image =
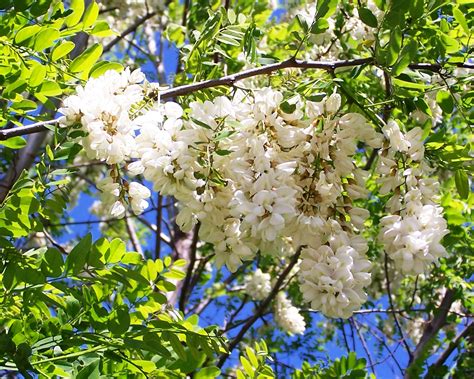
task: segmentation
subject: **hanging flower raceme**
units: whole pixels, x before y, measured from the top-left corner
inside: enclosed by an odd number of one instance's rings
[[[295,306],[293,306],[287,296],[284,292],[279,292],[276,297],[275,312],[275,320],[278,325],[286,332],[291,335],[298,334],[303,334],[305,330],[306,324],[303,317]]]
[[[265,299],[269,295],[271,291],[271,278],[270,274],[261,272],[261,269],[257,269],[255,272],[245,277],[245,291],[252,299],[260,301]]]
[[[283,94],[270,88],[257,89],[249,93],[236,90],[232,99],[224,96],[202,102],[191,102],[185,115],[181,106],[174,102],[160,103],[147,94],[152,85],[144,83],[141,72],[109,72],[79,88],[77,94],[65,100],[62,125],[79,125],[86,134],[80,141],[90,158],[106,162],[111,168],[99,185],[104,206],[115,218],[125,216],[128,205],[136,215],[146,209],[150,190],[136,181],[130,182],[125,179],[125,170],[130,176],[143,175],[162,195],[172,195],[177,201],[178,214],[175,221],[182,230],[187,232],[200,222],[199,238],[213,245],[217,264],[235,272],[244,261],[253,259],[258,252],[270,255],[275,259],[286,257],[302,248],[299,277],[304,301],[328,317],[348,317],[366,301],[365,288],[371,283],[370,264],[366,256],[368,248],[363,233],[370,213],[359,203],[370,196],[366,184],[370,173],[356,166],[359,144],[380,150],[376,173],[381,195],[392,194],[386,206],[391,215],[382,218],[381,240],[388,255],[403,273],[419,273],[445,253],[440,240],[447,231],[441,208],[432,200],[438,191],[435,180],[426,177],[430,170],[425,160],[421,129],[415,128],[406,133],[392,120],[378,133],[360,113],[341,113],[341,96],[334,90],[317,103],[296,95],[285,101]],[[256,300],[262,300],[269,292],[269,275],[258,271],[246,279],[246,292]],[[295,333],[305,329],[301,319],[290,327],[287,315],[295,313],[290,306],[281,306],[278,319]],[[279,299],[280,306],[290,301]]]
[[[424,272],[432,263],[436,263],[440,257],[446,256],[446,250],[441,244],[442,238],[448,233],[446,221],[443,217],[443,210],[437,203],[438,185],[436,181],[427,177],[432,170],[424,159],[424,149],[422,139],[422,130],[417,127],[403,135],[396,121],[390,120],[384,130],[389,142],[389,147],[381,151],[382,158],[378,167],[383,193],[394,192],[387,204],[387,208],[396,214],[384,216],[381,220],[381,229],[379,239],[382,243],[388,256],[394,260],[397,269],[406,274],[418,275]]]

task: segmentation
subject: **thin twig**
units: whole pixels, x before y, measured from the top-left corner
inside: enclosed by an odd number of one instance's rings
[[[145,257],[143,250],[142,250],[140,242],[136,233],[135,227],[131,218],[129,218],[127,214],[125,217],[126,226],[132,245],[136,252],[140,254],[144,259]]]
[[[104,47],[103,52],[104,53],[109,51],[121,40],[129,34],[133,33],[134,32],[149,19],[153,17],[157,14],[156,12],[146,13],[143,17],[137,19],[132,25],[123,31],[120,35],[115,38]]]
[[[406,379],[410,379],[410,373],[411,369],[417,365],[417,361],[421,358],[425,349],[429,343],[437,334],[442,327],[446,325],[446,321],[449,310],[451,306],[455,299],[455,293],[453,289],[448,289],[445,294],[441,303],[437,310],[438,312],[431,321],[427,323],[425,327],[422,335],[418,343],[412,356],[405,375]]]
[[[265,300],[261,302],[259,306],[255,311],[252,317],[246,322],[237,335],[228,345],[228,353],[222,354],[217,364],[218,367],[221,368],[233,350],[240,342],[242,340],[246,333],[259,317],[261,317],[266,309],[274,298],[278,293],[283,282],[297,262],[300,256],[302,248],[300,247],[293,257],[291,259],[288,265],[278,278],[272,290]]]
[[[457,346],[458,346],[461,340],[469,335],[474,338],[474,322],[471,322],[467,327],[458,334],[454,340],[450,342],[447,349],[443,352],[436,362],[430,368],[435,370],[435,371],[441,367],[449,357]]]
[[[390,308],[392,311],[392,315],[393,315],[396,326],[401,338],[405,348],[409,356],[409,360],[411,361],[413,356],[412,352],[404,336],[404,334],[399,322],[397,316],[396,312],[394,312],[395,309],[393,304],[392,295],[389,276],[388,271],[388,256],[385,252],[384,255],[384,267],[386,282],[387,291]]]
[[[374,64],[373,58],[366,58],[328,62],[308,61],[297,60],[293,58],[285,61],[247,70],[236,74],[228,75],[218,79],[213,79],[191,84],[181,86],[162,91],[160,95],[161,99],[168,99],[189,94],[204,89],[221,86],[232,86],[236,82],[251,77],[270,74],[276,71],[288,68],[315,69],[320,69],[328,71],[333,71],[339,68],[359,66],[366,64]],[[0,140],[4,140],[13,136],[23,135],[37,133],[46,130],[45,125],[40,125],[33,127],[30,125],[13,128],[0,130]],[[421,63],[417,64],[411,64],[409,67],[413,69],[422,69],[437,72],[443,67],[438,64]],[[464,68],[474,69],[474,64],[461,63],[456,66]],[[55,120],[50,122],[53,123],[58,122]]]
[[[354,326],[356,330],[358,336],[361,342],[363,348],[368,358],[369,362],[369,366],[376,378],[377,376],[375,369],[375,366],[371,355],[364,337],[361,332],[357,322],[351,317],[349,320]]]

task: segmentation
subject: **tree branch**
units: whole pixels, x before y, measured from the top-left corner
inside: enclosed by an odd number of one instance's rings
[[[179,308],[184,314],[185,310],[186,301],[188,297],[188,291],[189,287],[192,277],[194,267],[196,260],[196,255],[197,245],[199,238],[198,239],[200,224],[199,222],[195,227],[192,242],[190,248],[188,265],[186,275],[181,291],[179,302]]]
[[[436,362],[430,367],[430,370],[435,370],[435,371],[441,367],[449,357],[451,354],[459,344],[462,339],[470,335],[474,338],[474,322],[471,322],[464,330],[458,334],[454,340],[450,342],[447,349],[443,352]]]
[[[125,215],[125,220],[127,231],[129,235],[132,245],[136,252],[139,253],[142,258],[145,259],[145,256],[142,249],[140,242],[136,233],[135,227],[132,220],[127,216],[129,215]]]
[[[363,335],[362,334],[358,325],[353,318],[348,319],[353,325],[355,328],[360,341],[369,361],[369,366],[371,370],[375,377],[377,377],[377,374],[375,369],[375,365],[371,354],[368,348],[367,344]]]
[[[387,291],[390,308],[392,310],[392,314],[395,322],[395,324],[399,333],[405,348],[409,356],[409,361],[413,360],[413,355],[409,346],[405,338],[404,334],[397,317],[393,303],[391,289],[389,276],[388,271],[388,257],[387,253],[384,253],[384,267],[386,282]]]
[[[410,369],[414,367],[423,354],[429,343],[437,334],[442,327],[446,324],[446,319],[450,308],[455,299],[455,293],[453,289],[448,289],[438,309],[438,313],[434,317],[425,327],[422,335],[416,347],[406,371],[405,378],[408,379],[410,378]]]
[[[118,42],[131,33],[135,31],[143,24],[149,19],[153,17],[158,13],[155,12],[146,13],[143,17],[139,18],[119,35],[106,45],[103,50],[103,54],[111,50]]]
[[[213,79],[168,89],[161,92],[160,95],[161,99],[170,99],[180,96],[184,96],[200,90],[221,86],[232,86],[236,82],[248,78],[261,75],[266,75],[276,71],[288,68],[313,69],[319,69],[329,71],[333,71],[338,68],[359,66],[366,64],[375,64],[373,58],[366,58],[328,62],[308,61],[297,60],[292,58],[285,61],[247,70],[236,74],[228,75],[218,79]],[[4,129],[0,131],[0,140],[4,140],[16,136],[37,133],[46,130],[45,125],[34,125],[23,126],[14,128]],[[426,70],[438,72],[444,67],[438,64],[422,63],[408,65],[411,69]],[[464,63],[460,63],[455,66],[470,69],[474,69],[474,64]],[[54,123],[58,120],[53,120],[49,123]]]
[[[241,329],[236,337],[232,340],[228,346],[229,353],[226,353],[221,356],[217,365],[220,369],[222,367],[232,351],[240,342],[242,340],[246,333],[255,322],[258,318],[262,316],[266,308],[268,307],[279,291],[285,279],[296,264],[300,256],[302,248],[300,247],[293,257],[291,259],[289,264],[278,278],[272,290],[268,296],[260,304],[253,315],[244,325]]]

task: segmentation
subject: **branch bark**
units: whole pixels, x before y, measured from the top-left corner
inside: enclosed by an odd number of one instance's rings
[[[430,367],[430,370],[434,370],[434,372],[442,366],[452,353],[459,344],[463,338],[467,337],[474,338],[474,322],[471,322],[468,326],[459,333],[454,340],[450,342],[447,349],[443,352],[436,362]]]
[[[239,73],[225,76],[218,79],[213,79],[168,89],[161,92],[160,95],[161,99],[171,99],[180,96],[184,96],[200,90],[221,86],[232,86],[237,82],[244,79],[256,76],[270,74],[276,71],[288,68],[313,69],[319,69],[329,71],[333,71],[339,68],[359,66],[366,64],[375,65],[373,58],[366,58],[328,62],[308,61],[297,60],[292,58],[285,61],[247,70]],[[44,125],[34,125],[25,126],[0,130],[0,140],[4,140],[14,136],[31,134],[41,132],[47,129]],[[410,68],[416,70],[425,70],[438,72],[444,67],[438,64],[420,63],[408,65]],[[456,66],[469,69],[474,69],[474,64],[464,63],[460,63]]]
[[[132,25],[123,31],[120,35],[115,38],[104,47],[103,52],[104,53],[108,52],[109,51],[121,40],[128,35],[134,32],[149,19],[153,17],[158,13],[156,12],[151,12],[146,14],[142,17],[137,19]]]
[[[438,309],[438,312],[428,324],[425,327],[422,335],[416,347],[406,371],[405,379],[410,379],[410,369],[416,365],[418,360],[421,358],[424,352],[431,340],[435,337],[442,327],[446,325],[446,319],[450,308],[455,299],[455,293],[453,289],[448,289]]]
[[[259,317],[263,315],[266,309],[270,304],[272,300],[276,297],[285,279],[296,264],[300,256],[302,248],[299,248],[295,255],[291,259],[289,264],[278,278],[272,290],[268,296],[260,304],[251,318],[246,322],[237,335],[233,340],[229,343],[228,348],[229,353],[223,354],[220,358],[217,367],[221,368],[222,367],[232,351],[240,342],[242,340],[246,333]]]

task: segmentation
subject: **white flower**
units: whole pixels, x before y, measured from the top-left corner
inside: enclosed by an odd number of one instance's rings
[[[332,94],[327,98],[326,103],[326,111],[331,114],[336,114],[339,109],[341,105],[341,96],[336,92],[336,88],[335,88]]]
[[[289,300],[284,292],[279,292],[276,299],[275,312],[275,320],[278,325],[285,331],[290,335],[297,334],[303,334],[305,330],[306,325],[304,319],[301,315],[296,307],[292,305],[290,300]]]
[[[112,206],[110,212],[111,216],[116,218],[120,218],[124,217],[126,210],[126,209],[122,202],[120,201],[116,201]]]
[[[446,255],[446,251],[439,241],[448,233],[447,224],[442,215],[442,210],[439,206],[433,205],[424,205],[419,201],[415,200],[407,202],[406,207],[401,216],[386,216],[381,219],[382,228],[379,238],[384,245],[385,250],[389,256],[395,261],[396,267],[404,273],[408,274],[417,275],[423,273],[430,264],[437,262],[439,258]]]
[[[136,176],[144,173],[145,168],[142,163],[141,161],[136,161],[129,164],[128,163],[127,169],[128,173],[132,176]]]
[[[131,202],[131,206],[134,213],[138,215],[142,213],[148,207],[148,203],[145,199],[149,198],[151,195],[150,190],[146,187],[136,182],[131,182],[129,185],[128,192]]]
[[[252,299],[261,301],[265,299],[269,295],[271,291],[271,278],[270,274],[261,272],[261,269],[257,269],[256,271],[249,275],[245,276],[245,291]]]
[[[321,311],[325,316],[337,318],[347,318],[366,301],[367,297],[362,287],[369,285],[371,280],[369,269],[372,264],[357,249],[345,244],[352,242],[342,230],[340,235],[336,236],[331,240],[330,245],[323,245],[316,249],[310,247],[302,249],[302,261],[300,267],[301,290],[305,301],[310,303],[313,309]],[[365,250],[366,245],[362,244],[357,240],[353,240],[359,249]]]
[[[396,151],[403,152],[407,152],[410,146],[411,146],[410,141],[406,140],[397,123],[393,120],[389,120],[387,124],[382,128],[384,134],[390,142],[390,146]]]

